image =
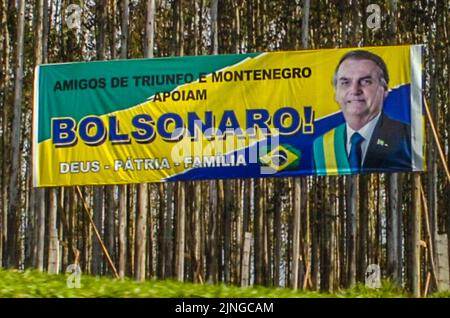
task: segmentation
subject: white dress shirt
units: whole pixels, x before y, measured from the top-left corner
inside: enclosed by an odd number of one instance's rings
[[[361,164],[365,163],[364,162],[367,151],[370,141],[372,135],[377,123],[380,116],[381,116],[381,111],[379,114],[370,121],[358,131],[353,130],[347,123],[346,125],[346,129],[347,141],[346,146],[347,154],[350,154],[351,148],[351,138],[354,133],[357,132],[364,138],[364,140],[361,144],[362,161]]]

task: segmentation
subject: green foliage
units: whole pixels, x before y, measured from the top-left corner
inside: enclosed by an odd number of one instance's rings
[[[405,291],[398,287],[392,282],[388,280],[383,280],[381,288],[378,289],[370,288],[361,283],[356,284],[353,288],[339,291],[335,294],[336,297],[345,298],[385,298],[410,297]]]
[[[183,283],[168,280],[162,281],[148,281],[141,283],[127,279],[121,281],[103,277],[81,276],[81,288],[67,288],[67,281],[68,275],[50,275],[34,271],[27,271],[23,272],[0,270],[0,297],[14,297],[23,298],[46,297],[56,298],[89,297],[125,298],[129,297],[158,298],[188,298],[192,297],[219,298],[308,298],[331,297],[346,298],[387,297],[407,297],[408,295],[388,281],[383,282],[381,289],[371,289],[359,284],[351,289],[338,291],[332,294],[307,291],[295,291],[288,289],[259,287],[251,288],[241,288],[233,286]],[[432,297],[450,297],[450,293],[433,294]]]

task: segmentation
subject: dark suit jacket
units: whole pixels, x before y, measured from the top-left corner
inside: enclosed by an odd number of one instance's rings
[[[411,137],[410,126],[401,122],[392,119],[382,113],[377,123],[368,146],[367,152],[363,163],[362,172],[411,171]],[[349,165],[346,147],[346,124],[344,123],[334,129],[317,138],[314,142],[314,162],[317,174],[323,175],[348,174],[352,172]]]
[[[386,171],[386,169],[393,170],[409,171],[411,168],[411,127],[401,122],[392,119],[383,113],[382,113],[372,135],[363,164],[363,169],[373,171]]]

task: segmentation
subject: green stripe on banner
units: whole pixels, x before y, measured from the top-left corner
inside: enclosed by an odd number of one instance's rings
[[[334,146],[337,164],[338,169],[337,173],[340,174],[346,174],[350,173],[350,168],[347,156],[347,152],[345,146],[346,140],[346,136],[345,132],[346,126],[344,123],[336,128],[334,142]]]
[[[317,138],[314,143],[314,154],[315,158],[316,170],[317,175],[324,176],[326,175],[326,166],[324,152],[324,143],[323,136],[322,136],[318,138]]]

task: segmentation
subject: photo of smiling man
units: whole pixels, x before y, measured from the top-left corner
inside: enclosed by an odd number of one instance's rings
[[[375,172],[386,171],[386,167],[402,171],[411,171],[411,130],[410,126],[387,116],[383,111],[383,103],[388,94],[389,74],[385,63],[379,56],[364,50],[356,50],[347,53],[341,58],[336,68],[333,79],[333,85],[335,92],[335,100],[340,106],[345,122],[332,130],[317,138],[314,142],[314,162],[317,175],[326,175],[332,165],[331,170],[339,170],[339,174],[345,174],[363,172]]]

